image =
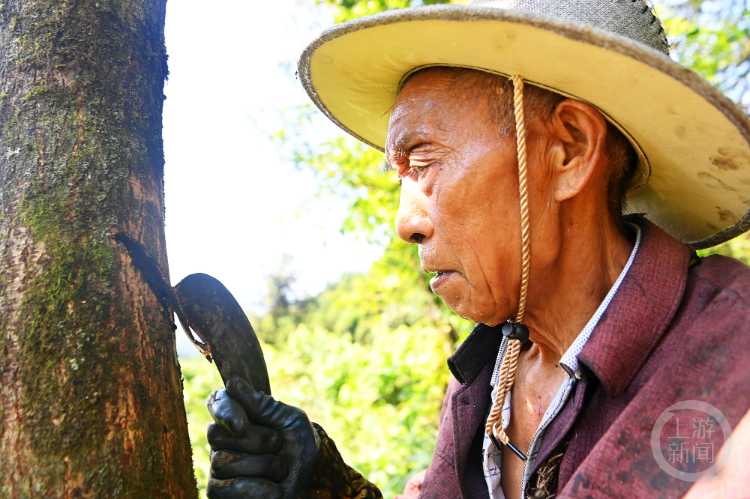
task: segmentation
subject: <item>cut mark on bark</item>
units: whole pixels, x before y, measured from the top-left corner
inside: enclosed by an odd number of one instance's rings
[[[163,308],[169,313],[175,313],[179,319],[188,338],[208,360],[212,360],[209,344],[200,336],[198,331],[194,331],[190,326],[184,314],[173,289],[167,282],[154,258],[150,256],[141,243],[121,232],[115,235],[115,240],[124,245],[128,252],[134,267],[137,268]]]

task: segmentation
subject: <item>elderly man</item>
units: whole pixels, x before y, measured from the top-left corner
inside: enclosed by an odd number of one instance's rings
[[[313,100],[328,117],[361,140],[385,150],[387,162],[402,184],[396,228],[401,239],[418,245],[423,270],[435,273],[430,286],[454,312],[479,324],[448,362],[453,376],[441,414],[440,430],[432,464],[408,489],[424,498],[583,497],[680,497],[702,476],[715,473],[729,456],[728,435],[749,409],[750,271],[737,261],[717,256],[700,259],[693,248],[715,245],[745,231],[749,224],[745,211],[750,198],[750,124],[745,116],[707,83],[670,60],[662,26],[641,0],[596,0],[583,3],[530,0],[504,0],[396,11],[347,23],[329,30],[308,48],[300,63],[301,78]],[[344,464],[327,434],[301,411],[253,391],[242,379],[233,379],[214,398],[225,402],[208,434],[214,450],[208,497],[380,497],[378,489]],[[717,456],[703,460],[709,441]],[[705,427],[687,425],[687,415]],[[693,448],[684,447],[690,431]],[[383,119],[390,113],[386,137]]]

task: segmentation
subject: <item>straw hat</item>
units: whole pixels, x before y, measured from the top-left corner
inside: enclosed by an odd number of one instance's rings
[[[639,171],[633,179],[627,196],[629,213],[642,213],[676,238],[700,248],[719,244],[750,229],[750,122],[745,114],[707,81],[670,58],[664,30],[643,0],[476,0],[468,5],[439,5],[395,10],[342,23],[325,31],[304,51],[299,62],[299,75],[311,99],[336,124],[355,137],[382,151],[385,142],[391,110],[404,79],[421,68],[436,66],[473,68],[509,76],[519,74],[526,82],[593,104],[630,139],[640,157]]]

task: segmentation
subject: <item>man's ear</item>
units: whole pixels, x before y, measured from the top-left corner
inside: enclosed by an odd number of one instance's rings
[[[597,170],[597,166],[604,158],[606,153],[605,148],[607,129],[607,124],[601,113],[589,104],[574,99],[566,99],[558,104],[551,118],[553,136],[552,162],[551,166],[554,180],[554,197],[556,202],[562,202],[575,196],[583,190]]]

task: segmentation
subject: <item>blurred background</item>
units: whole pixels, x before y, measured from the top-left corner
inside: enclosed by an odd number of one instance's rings
[[[384,10],[448,1],[370,0],[216,0],[208,4],[194,0],[168,2],[166,33],[170,72],[164,115],[166,171],[167,240],[171,279],[174,284],[190,273],[205,272],[223,281],[245,309],[263,342],[275,397],[302,408],[333,437],[346,462],[381,487],[386,498],[400,492],[410,476],[428,466],[434,449],[439,410],[449,373],[444,362],[474,325],[454,316],[430,292],[427,275],[421,272],[415,249],[398,240],[392,226],[398,204],[398,181],[379,172],[384,156],[344,135],[311,105],[295,75],[297,57],[318,32],[335,23]],[[747,111],[750,101],[750,3],[736,0],[671,1],[654,3],[673,48],[671,56],[716,84]],[[197,480],[204,490],[209,464],[204,431],[210,419],[204,403],[211,390],[222,385],[217,372],[178,331],[178,344]],[[750,262],[750,241],[744,236],[713,250]]]

